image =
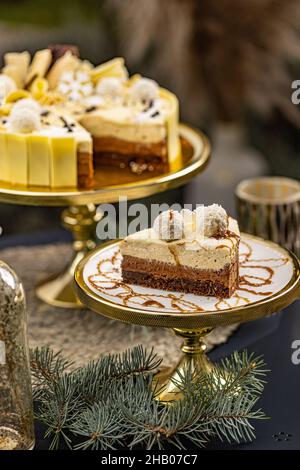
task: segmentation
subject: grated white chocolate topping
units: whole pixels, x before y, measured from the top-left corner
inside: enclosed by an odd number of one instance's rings
[[[116,77],[103,77],[98,83],[96,89],[97,94],[101,97],[113,101],[117,101],[124,100],[125,91],[124,88],[124,80]]]
[[[37,131],[41,129],[41,122],[40,115],[31,109],[25,108],[21,108],[15,110],[11,115],[8,121],[8,130],[12,132],[19,133],[31,133]]]
[[[129,102],[132,102],[133,104],[138,103],[149,104],[159,98],[159,86],[154,80],[146,78],[142,78],[136,82],[130,87],[128,92],[129,98]]]

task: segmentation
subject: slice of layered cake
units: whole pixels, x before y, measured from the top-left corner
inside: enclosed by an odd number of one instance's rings
[[[158,289],[183,292],[206,296],[214,296],[222,298],[229,298],[238,286],[239,278],[239,246],[240,236],[237,221],[227,215],[226,211],[220,206],[215,204],[207,207],[200,206],[194,211],[184,210],[180,212],[169,210],[160,214],[155,220],[152,228],[140,231],[125,238],[121,244],[122,264],[122,276],[124,282]]]
[[[140,173],[157,170],[167,171],[177,164],[180,154],[180,145],[178,131],[178,102],[176,97],[171,93],[160,88],[153,80],[137,77],[133,81],[114,77],[104,77],[99,82],[97,88],[97,99],[91,101],[95,105],[86,108],[78,121],[90,132],[93,137],[94,154],[96,163],[115,166],[120,168],[129,167],[133,173]]]

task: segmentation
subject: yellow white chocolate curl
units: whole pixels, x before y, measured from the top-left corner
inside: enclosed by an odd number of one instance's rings
[[[28,50],[23,52],[11,52],[4,54],[4,63],[5,65],[2,72],[14,79],[18,88],[22,88],[24,86],[25,80],[28,70],[31,58]]]
[[[11,115],[9,119],[8,126],[9,131],[16,133],[29,133],[40,130],[41,126],[41,122],[39,114],[35,112],[31,109],[21,108],[22,109],[17,109],[11,113]]]
[[[52,59],[52,54],[50,49],[42,49],[44,50],[37,51],[34,56],[29,68],[28,71],[25,82],[26,86],[30,85],[34,79],[39,77],[43,78],[46,74],[50,66]]]
[[[0,107],[0,116],[8,116],[10,113],[12,108],[12,104],[2,104]]]
[[[207,237],[221,236],[225,236],[226,232],[228,228],[228,216],[224,208],[218,204],[214,204],[204,208],[204,235]]]
[[[49,86],[48,81],[44,78],[38,78],[36,79],[35,79],[30,87],[30,91],[35,99],[38,100],[42,98],[48,92]]]
[[[159,87],[157,83],[153,80],[146,78],[141,78],[140,80],[136,81],[128,91],[129,95],[129,100],[134,103],[140,103],[148,105],[159,97]]]
[[[17,89],[17,87],[15,81],[10,77],[6,75],[2,74],[0,74],[0,98],[4,98]]]
[[[170,210],[165,211],[158,215],[154,221],[153,228],[156,233],[160,239],[168,241],[180,239],[183,237],[183,217],[181,213],[170,209]]]
[[[38,99],[39,103],[43,106],[52,106],[61,103],[65,101],[65,99],[62,94],[53,91],[49,91],[47,92]]]
[[[81,63],[80,59],[76,57],[68,50],[64,55],[57,60],[51,68],[47,75],[47,79],[49,83],[49,88],[52,90],[56,88],[62,76],[66,72],[75,72],[79,67]]]
[[[4,102],[7,104],[12,104],[16,102],[21,99],[26,98],[30,98],[31,96],[31,95],[28,91],[19,89],[13,91],[6,97]]]
[[[120,57],[117,57],[105,63],[101,64],[90,71],[90,77],[94,83],[98,83],[101,78],[108,77],[116,77],[125,80],[128,78],[128,72],[124,64],[124,59]]]
[[[93,86],[88,73],[79,70],[74,72],[67,72],[63,73],[60,79],[57,87],[57,91],[65,96],[72,101],[76,101],[80,100],[85,97],[90,96],[93,92]]]

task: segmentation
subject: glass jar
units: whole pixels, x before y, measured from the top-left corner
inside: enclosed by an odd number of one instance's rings
[[[0,450],[24,450],[34,448],[33,406],[27,333],[26,312],[26,307],[23,287],[13,270],[0,260]]]

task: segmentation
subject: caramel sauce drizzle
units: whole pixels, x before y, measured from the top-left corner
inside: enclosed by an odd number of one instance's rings
[[[100,260],[97,266],[97,273],[90,275],[87,279],[93,287],[102,294],[107,294],[111,291],[111,295],[120,300],[124,306],[133,305],[141,307],[155,307],[159,309],[165,309],[183,312],[188,311],[192,313],[203,312],[204,308],[193,302],[184,298],[185,293],[163,293],[157,294],[137,292],[134,286],[127,284],[117,277],[120,276],[120,268],[121,254],[117,248],[109,258],[104,258]],[[280,267],[284,265],[289,261],[288,257],[257,259],[252,259],[253,251],[251,245],[244,241],[241,241],[241,250],[239,254],[239,262],[240,268],[255,269],[255,273],[251,274],[247,273],[240,276],[238,289],[233,294],[230,299],[218,298],[214,305],[214,310],[221,310],[233,308],[250,303],[252,300],[241,293],[244,292],[257,296],[269,296],[273,294],[272,290],[266,291],[259,289],[265,286],[272,285],[274,274],[274,268],[261,263],[277,262],[276,267]],[[177,266],[181,266],[178,254],[175,246],[169,245],[169,250],[172,255]],[[108,264],[105,269],[104,264]]]

